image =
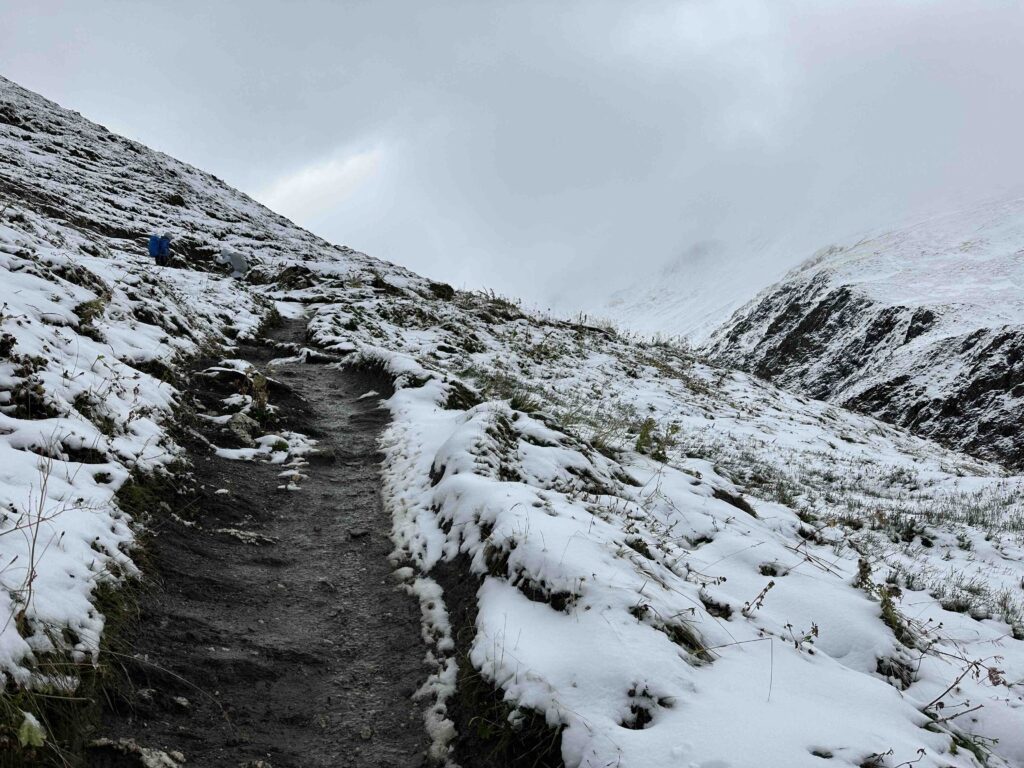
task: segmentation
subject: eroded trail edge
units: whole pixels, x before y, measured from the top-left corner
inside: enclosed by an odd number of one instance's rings
[[[390,522],[381,504],[377,440],[389,417],[378,403],[391,386],[385,378],[299,358],[280,362],[289,342],[302,342],[305,323],[293,320],[274,332],[270,343],[240,346],[235,354],[264,374],[271,412],[258,429],[242,419],[223,424],[231,403],[253,397],[253,378],[261,388],[260,376],[234,377],[231,360],[192,378],[201,415],[187,444],[194,467],[194,489],[153,527],[148,574],[161,583],[143,597],[134,659],[124,661],[134,688],[107,717],[108,739],[130,738],[146,747],[181,754],[190,766],[272,766],[278,768],[325,766],[403,767],[422,765],[425,745],[422,714],[412,697],[425,676],[417,600],[395,588],[388,559]],[[93,752],[92,765],[133,765],[112,748]],[[266,452],[255,460],[243,460],[247,428]],[[289,433],[300,433],[317,441],[315,450],[296,460],[302,440]],[[283,435],[282,441],[258,440],[264,433]],[[244,450],[216,452],[206,443]]]

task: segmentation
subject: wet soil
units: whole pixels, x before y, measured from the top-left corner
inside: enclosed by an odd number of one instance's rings
[[[448,714],[455,726],[456,734],[452,747],[452,756],[456,764],[470,768],[564,768],[561,750],[561,728],[551,728],[542,713],[525,708],[517,709],[518,728],[509,726],[509,716],[513,711],[502,690],[483,678],[474,668],[470,660],[470,651],[475,640],[478,605],[476,596],[482,579],[472,574],[469,557],[463,553],[453,560],[439,563],[430,573],[442,588],[451,623],[458,669],[455,694],[448,702]]]
[[[189,445],[196,483],[180,517],[196,524],[183,524],[168,516],[156,528],[148,553],[148,578],[158,583],[143,596],[133,658],[124,660],[132,691],[124,700],[112,700],[103,725],[108,739],[132,738],[141,746],[183,753],[189,768],[236,766],[299,768],[326,766],[401,768],[422,765],[426,743],[420,709],[410,698],[426,676],[417,601],[394,587],[388,562],[390,522],[381,505],[377,439],[388,418],[375,397],[360,397],[371,390],[387,395],[386,380],[321,364],[291,363],[277,366],[269,374],[285,385],[270,387],[270,402],[278,408],[278,426],[317,438],[322,454],[305,467],[300,491],[280,490],[282,465],[219,459],[199,437]],[[235,353],[265,370],[269,360],[289,354],[265,344],[243,346]],[[199,376],[193,378],[194,396],[212,410],[225,393]],[[110,750],[93,750],[90,766],[133,765]],[[278,341],[302,341],[303,326],[293,321],[272,334]],[[215,444],[227,442],[220,427],[199,422],[201,431]],[[236,529],[257,534],[261,543],[248,543],[216,529]]]

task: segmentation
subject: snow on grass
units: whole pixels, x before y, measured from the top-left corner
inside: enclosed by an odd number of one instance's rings
[[[138,573],[129,554],[134,541],[133,521],[117,508],[116,494],[133,472],[144,474],[169,465],[178,454],[165,432],[178,394],[162,377],[176,365],[177,355],[194,353],[203,339],[217,337],[224,305],[232,306],[236,335],[251,335],[259,325],[260,309],[230,282],[181,270],[155,279],[146,265],[120,254],[85,255],[82,246],[101,253],[84,235],[23,212],[17,222],[0,222],[0,334],[0,606],[0,671],[20,684],[42,684],[36,662],[55,650],[70,653],[76,661],[96,660],[105,618],[91,605],[96,587]]]
[[[165,430],[177,395],[171,383],[176,356],[193,352],[208,338],[252,336],[268,306],[291,318],[310,312],[309,342],[395,378],[391,423],[383,435],[383,497],[392,517],[396,578],[420,600],[434,673],[421,690],[435,758],[450,756],[460,668],[471,670],[505,697],[509,732],[532,711],[561,731],[562,755],[567,766],[820,766],[958,766],[1024,764],[1021,707],[1022,479],[878,423],[703,363],[681,344],[654,343],[536,313],[496,296],[459,293],[304,232],[206,174],[105,131],[0,79],[0,167],[6,187],[25,201],[0,221],[0,505],[0,617],[0,671],[19,683],[40,682],[36,661],[56,646],[94,660],[104,621],[93,603],[97,586],[130,574],[134,522],[117,509],[115,494],[133,472],[159,469],[177,456]],[[465,569],[477,618],[460,627],[436,576],[442,564]],[[207,257],[225,245],[245,254],[252,266],[247,286],[211,275]],[[172,228],[178,269],[155,271],[140,255],[146,233]],[[256,387],[228,397],[211,417],[257,414],[265,405]],[[302,448],[300,437],[252,434],[254,454],[286,457]],[[247,376],[246,366],[228,361],[210,373]],[[299,464],[282,468],[285,486],[302,478]],[[456,649],[462,637],[472,638],[465,658]]]
[[[430,573],[437,564],[465,557],[480,583],[471,664],[516,707],[537,711],[562,732],[563,757],[569,766],[745,765],[755,753],[768,764],[816,766],[829,757],[837,765],[974,765],[980,754],[994,764],[1024,760],[1018,681],[1024,679],[1024,650],[1015,637],[1022,566],[1017,540],[1024,501],[1021,478],[834,406],[788,394],[747,376],[707,366],[683,347],[646,343],[550,317],[526,315],[501,298],[460,294],[451,302],[431,300],[424,284],[391,284],[386,277],[375,284],[361,279],[319,294],[309,332],[329,349],[354,350],[353,363],[382,366],[398,379],[399,390],[388,402],[394,420],[385,437],[385,500],[394,517],[395,562],[431,586],[425,604],[438,601]],[[437,649],[436,706],[428,718],[443,751],[455,659]],[[967,613],[943,608],[942,589],[971,595]]]

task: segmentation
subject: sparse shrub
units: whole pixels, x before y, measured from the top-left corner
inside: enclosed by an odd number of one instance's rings
[[[437,298],[445,301],[449,301],[453,299],[455,295],[455,290],[449,284],[430,282],[428,287],[431,293]]]
[[[626,545],[650,561],[655,559],[647,543],[641,538],[633,536],[635,537],[630,537],[625,540]]]
[[[910,630],[906,620],[895,607],[894,594],[889,586],[879,586],[876,591],[881,603],[881,616],[884,623],[891,628],[897,640],[909,648],[916,648],[914,635]]]
[[[510,407],[516,410],[526,413],[535,413],[541,410],[542,404],[540,400],[523,391],[516,391],[510,399]]]
[[[798,500],[798,496],[794,491],[794,487],[783,478],[778,478],[774,484],[773,489],[774,500],[778,503],[788,507],[794,507]],[[816,517],[808,511],[803,513],[807,515],[810,519],[804,520],[806,522],[812,522]]]
[[[672,424],[665,429],[660,429],[653,417],[647,417],[639,426],[635,447],[636,452],[649,456],[657,461],[666,462],[668,458],[668,451],[676,446],[679,429],[678,425]]]
[[[79,320],[78,331],[83,335],[101,343],[105,340],[101,332],[95,326],[95,322],[102,317],[110,297],[109,293],[101,295],[94,299],[79,304],[73,309]]]

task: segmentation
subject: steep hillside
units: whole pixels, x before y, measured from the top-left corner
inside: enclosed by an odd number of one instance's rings
[[[637,342],[603,329],[523,311],[515,302],[432,283],[395,266],[325,243],[199,171],[112,134],[0,79],[0,290],[4,306],[0,353],[0,669],[8,682],[0,715],[3,745],[60,761],[44,702],[70,700],[104,655],[110,597],[146,574],[138,535],[148,527],[186,524],[131,488],[172,473],[184,482],[189,471],[173,438],[176,409],[188,408],[175,375],[201,347],[230,360],[236,339],[256,339],[274,311],[307,321],[307,343],[282,350],[291,366],[331,354],[387,374],[395,384],[382,443],[381,491],[391,522],[393,577],[420,604],[429,665],[419,691],[433,764],[473,766],[466,754],[489,755],[494,763],[636,768],[667,766],[995,766],[1024,764],[1024,592],[1024,478],[834,405],[786,393],[753,377],[704,363],[681,346]],[[157,270],[144,255],[144,237],[168,229],[184,249],[174,268]],[[257,264],[246,283],[218,274],[209,256],[226,242]],[[233,452],[240,459],[282,461],[306,448],[280,436],[261,437],[272,449]],[[258,391],[224,398],[224,412],[252,410]],[[169,750],[160,765],[179,765],[181,755]],[[177,747],[188,758],[187,733]]]
[[[833,248],[820,253],[741,309],[713,337],[708,347],[715,358],[787,387],[868,413],[973,454],[1019,468],[1024,466],[1024,442],[1020,433],[1020,416],[1024,409],[1024,199],[1015,199],[946,215],[845,248]]]

